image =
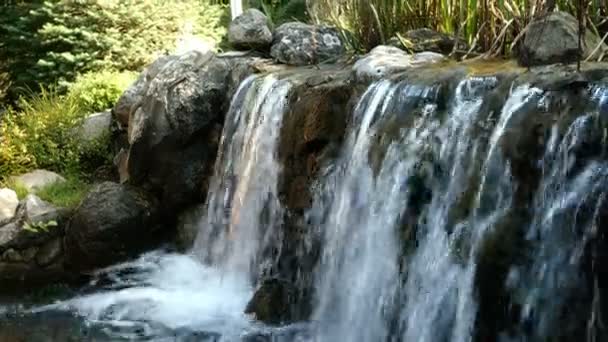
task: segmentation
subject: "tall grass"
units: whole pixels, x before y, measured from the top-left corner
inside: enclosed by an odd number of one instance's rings
[[[442,32],[455,35],[465,40],[477,50],[486,52],[494,55],[508,52],[513,46],[521,32],[532,19],[539,17],[551,9],[567,11],[576,16],[580,7],[585,13],[587,27],[597,33],[605,33],[608,29],[607,17],[608,11],[608,0],[449,0],[308,0],[308,6],[311,17],[317,22],[329,23],[347,32],[351,32],[350,46],[356,50],[367,50],[399,34],[411,29],[426,27]]]

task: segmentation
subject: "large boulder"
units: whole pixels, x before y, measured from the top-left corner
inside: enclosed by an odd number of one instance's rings
[[[150,83],[165,65],[176,58],[176,56],[162,56],[156,60],[143,71],[138,78],[120,97],[112,111],[115,118],[123,127],[127,127],[129,122],[130,117],[134,109],[140,104],[142,99],[145,94]]]
[[[527,26],[527,31],[524,38],[519,47],[518,58],[518,62],[524,66],[533,66],[560,63],[572,63],[577,61],[579,57],[578,38],[578,22],[573,16],[565,12],[553,12],[553,13],[535,20]],[[586,30],[585,36],[582,42],[582,59],[598,57],[608,49],[592,31]]]
[[[144,192],[129,186],[108,182],[104,182],[94,187],[74,212],[66,231],[65,245],[69,268],[79,270],[85,270],[107,265],[126,258],[146,247],[155,240],[157,231],[159,206],[156,200]]]
[[[218,58],[212,53],[203,54],[196,52],[191,52],[175,59],[166,64],[150,82],[145,93],[136,108],[132,108],[128,131],[129,148],[127,156],[123,157],[131,184],[144,187],[160,197],[167,210],[171,210],[199,199],[208,171],[213,165],[223,117],[226,110],[230,81],[231,65],[227,60]]]
[[[274,40],[271,49],[271,56],[276,60],[282,63],[292,65],[307,65],[335,61],[341,57],[345,51],[345,47],[338,30],[332,27],[311,25],[298,22],[292,22],[281,25],[277,28],[274,34]]]
[[[0,224],[7,221],[13,218],[16,212],[19,201],[17,195],[13,190],[6,188],[2,188],[0,191]]]
[[[394,37],[390,39],[388,43],[393,46],[413,52],[425,52],[425,51],[445,54],[449,54],[453,52],[456,44],[456,51],[462,51],[468,48],[465,42],[447,34],[438,32],[427,28],[422,28],[420,29],[409,30],[399,37]]]
[[[38,169],[19,176],[11,177],[11,181],[22,186],[30,192],[34,192],[43,188],[50,185],[61,182],[65,182],[65,178],[58,174],[51,171]]]
[[[269,24],[269,20],[263,13],[256,9],[249,9],[242,14],[234,19],[229,25],[228,36],[229,41],[236,49],[257,49],[266,50],[272,44],[273,36]]]

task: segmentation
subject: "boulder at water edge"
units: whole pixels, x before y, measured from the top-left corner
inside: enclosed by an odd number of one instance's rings
[[[159,208],[156,200],[144,192],[125,185],[108,182],[104,182],[94,187],[75,211],[67,229],[65,242],[69,265],[70,269],[84,270],[108,265],[116,261],[124,259],[140,251],[155,239],[158,212]]]
[[[406,70],[413,67],[417,67],[439,62],[446,60],[444,56],[438,53],[432,52],[425,52],[413,54],[408,54],[404,51],[398,48],[391,46],[386,46],[382,45],[375,48],[362,58],[356,62],[353,68],[357,80],[362,81],[377,80],[392,74]]]
[[[234,19],[229,25],[228,38],[230,43],[237,49],[256,49],[265,50],[269,48],[272,43],[273,37],[272,32],[270,28],[268,19],[263,13],[256,9],[249,9],[242,14]]]
[[[325,62],[334,62],[340,58],[345,52],[345,47],[343,42],[337,29],[331,27],[311,25],[298,22],[292,22],[281,25],[277,28],[274,34],[274,40],[271,49],[271,56],[279,62],[291,65],[307,65]]]
[[[558,63],[573,63],[577,61],[579,57],[578,42],[578,22],[573,16],[565,12],[554,12],[546,16],[535,20],[528,26],[526,35],[519,48],[518,59],[519,63],[524,66],[533,66]],[[592,59],[596,58],[608,49],[606,45],[600,42],[599,38],[589,30],[587,30],[583,40],[582,53],[581,58],[585,59],[591,56]]]

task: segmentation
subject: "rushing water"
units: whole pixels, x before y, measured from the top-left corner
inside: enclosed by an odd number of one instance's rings
[[[25,318],[4,320],[8,328],[0,329],[0,337],[18,335],[25,325],[44,326],[46,337],[60,329],[83,340],[228,341],[403,341],[407,342],[528,341],[568,340],[586,335],[590,341],[599,341],[603,327],[599,279],[589,270],[591,248],[600,238],[601,219],[605,214],[608,168],[604,158],[606,90],[600,86],[586,89],[580,99],[522,84],[505,87],[497,77],[471,77],[460,80],[451,90],[434,83],[422,85],[405,80],[383,80],[368,86],[353,110],[339,155],[315,182],[312,207],[304,214],[313,228],[310,234],[320,233],[321,254],[314,270],[313,309],[308,322],[277,327],[265,326],[243,313],[260,279],[272,272],[273,256],[267,249],[280,246],[285,211],[279,198],[279,180],[282,174],[278,156],[282,123],[294,85],[290,77],[266,76],[250,77],[239,86],[227,114],[205,214],[201,217],[199,234],[192,252],[186,255],[160,251],[145,254],[139,259],[99,271],[93,283],[74,298],[30,309]],[[523,132],[544,130],[528,142]],[[575,320],[569,315],[569,309],[586,315]],[[59,323],[40,324],[51,316]]]

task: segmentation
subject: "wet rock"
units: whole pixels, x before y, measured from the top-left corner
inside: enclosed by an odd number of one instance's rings
[[[55,183],[61,182],[65,182],[65,178],[54,172],[46,170],[41,170],[39,169],[19,176],[11,177],[12,181],[23,186],[30,192],[35,191]]]
[[[180,250],[185,251],[192,247],[198,233],[200,221],[206,209],[206,204],[200,204],[187,209],[180,214],[178,218],[177,229],[176,244]]]
[[[404,51],[398,48],[390,46],[378,46],[369,53],[355,63],[353,67],[357,80],[362,81],[378,80],[392,74],[398,73],[413,67],[418,67],[439,62],[446,60],[444,56],[440,54],[431,52],[426,52],[415,54],[408,54]]]
[[[268,324],[279,324],[293,320],[292,305],[296,296],[297,290],[291,285],[283,281],[276,279],[267,279],[262,283],[245,309],[245,313],[254,315],[256,319]]]
[[[48,266],[54,262],[61,256],[63,251],[63,247],[62,240],[58,238],[51,240],[46,243],[40,247],[35,256],[37,264],[42,267]]]
[[[104,182],[92,189],[82,202],[73,215],[66,232],[65,246],[70,268],[82,270],[103,266],[130,256],[136,253],[152,241],[157,233],[155,225],[160,224],[157,220],[158,210],[158,205],[156,201],[145,193],[129,186],[108,182]]]
[[[78,128],[78,133],[80,140],[86,142],[90,142],[95,141],[104,137],[110,134],[110,130],[112,121],[112,115],[110,109],[108,111],[97,113],[90,115],[83,120],[82,125]]]
[[[142,72],[138,78],[120,97],[112,111],[117,121],[124,127],[128,126],[130,117],[133,111],[140,103],[148,88],[150,81],[155,78],[162,68],[165,65],[176,58],[176,56],[162,56],[151,64]]]
[[[578,43],[578,22],[573,16],[565,12],[558,11],[537,19],[530,24],[527,29],[528,30],[519,48],[518,56],[518,62],[523,66],[533,66],[558,63],[572,63],[577,61],[579,56]],[[583,40],[582,55],[582,59],[590,58],[595,59],[608,50],[608,46],[602,43],[600,47],[600,40],[591,30],[586,30],[586,34]]]
[[[273,44],[271,48],[271,56],[279,62],[291,65],[307,65],[325,62],[335,61],[341,57],[345,52],[345,48],[337,29],[331,27],[311,25],[297,22],[282,24],[275,30]]]
[[[413,52],[420,52],[429,51],[448,55],[454,51],[454,46],[458,43],[457,50],[468,50],[467,44],[464,41],[455,39],[455,37],[426,28],[421,28],[407,31],[400,37],[394,37],[389,40],[387,44]]]
[[[17,195],[13,190],[6,188],[2,188],[0,191],[0,224],[9,220],[13,218],[15,215],[19,201]]]
[[[228,31],[228,38],[230,43],[237,49],[259,49],[264,50],[270,47],[272,43],[273,37],[269,24],[268,18],[260,11],[252,8],[245,11],[244,13],[237,17],[230,23]]]

